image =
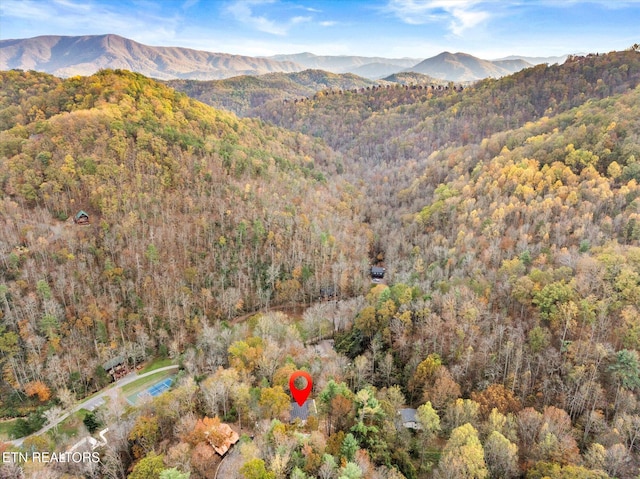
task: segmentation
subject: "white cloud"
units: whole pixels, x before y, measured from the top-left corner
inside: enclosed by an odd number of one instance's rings
[[[465,30],[475,27],[489,18],[489,13],[482,11],[474,11],[463,8],[452,8],[451,13],[453,17],[449,25],[450,30],[456,35],[461,36]]]
[[[338,24],[338,22],[334,21],[322,21],[318,23],[320,24],[318,25],[325,27],[329,27],[334,26]]]
[[[40,22],[45,26],[36,34],[94,35],[108,33],[114,33],[146,44],[165,44],[175,38],[176,30],[181,21],[178,15],[168,16],[159,14],[148,3],[136,2],[136,11],[118,9],[117,3],[112,5],[93,1],[57,0],[46,2],[31,0],[1,0],[0,5],[0,16],[5,24],[13,20],[20,24],[25,19],[29,24],[35,21]],[[17,35],[16,37],[34,36],[30,30],[26,35]]]
[[[41,20],[50,18],[51,15],[54,10],[50,5],[29,1],[11,0],[5,0],[0,3],[0,14],[5,20],[11,18]]]
[[[84,4],[75,2],[68,0],[54,0],[53,3],[63,8],[70,9],[80,12],[90,12],[92,7],[88,4]]]
[[[309,16],[295,16],[297,17],[293,17],[290,21],[291,24],[296,24],[303,23],[311,21],[311,17]]]
[[[453,34],[460,36],[466,31],[484,22],[490,18],[489,12],[478,8],[480,4],[485,3],[480,0],[389,0],[385,10],[394,14],[404,22],[408,24],[419,25],[428,23],[445,22],[448,28]]]
[[[311,20],[311,16],[295,16],[283,22],[277,22],[254,12],[256,6],[275,3],[274,0],[237,0],[227,6],[227,11],[233,15],[235,19],[256,30],[275,35],[283,36],[286,35],[291,27],[297,24],[307,22]]]
[[[286,27],[279,25],[263,16],[254,15],[252,8],[256,5],[266,3],[273,3],[272,1],[248,0],[239,0],[229,5],[227,9],[237,20],[260,31],[276,35],[282,35],[286,34]]]

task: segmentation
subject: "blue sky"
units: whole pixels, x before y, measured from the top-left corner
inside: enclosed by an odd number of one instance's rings
[[[570,53],[604,52],[624,49],[640,41],[640,0],[367,0],[86,0],[0,0],[0,39],[24,38],[42,35],[86,35],[114,33],[148,45],[185,47],[211,51],[257,56],[307,51],[323,55],[354,55],[427,58],[443,51],[464,52],[488,59],[511,55],[546,56]]]

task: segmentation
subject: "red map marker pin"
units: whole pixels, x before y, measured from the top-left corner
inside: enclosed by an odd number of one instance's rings
[[[289,387],[292,395],[294,399],[299,406],[302,406],[308,397],[311,391],[313,385],[311,377],[307,372],[298,370],[294,372],[290,377],[289,383]],[[298,377],[302,377],[306,379],[308,385],[303,389],[296,389],[295,385],[295,381]]]

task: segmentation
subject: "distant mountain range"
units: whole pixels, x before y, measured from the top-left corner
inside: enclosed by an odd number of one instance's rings
[[[494,61],[513,60],[523,60],[534,65],[546,63],[550,65],[557,64],[563,64],[569,55],[554,56],[544,57],[540,57],[520,56],[512,55],[507,57],[492,60]],[[580,53],[576,53],[577,55],[581,55]]]
[[[43,71],[61,77],[88,75],[105,68],[132,70],[157,79],[217,80],[242,75],[260,75],[268,73],[289,73],[312,69],[319,69],[335,73],[351,73],[370,79],[380,79],[399,72],[418,72],[438,79],[460,82],[504,76],[548,59],[542,58],[509,57],[501,60],[483,60],[464,53],[442,53],[429,59],[350,56],[321,56],[305,53],[267,57],[254,57],[202,51],[178,47],[163,47],[147,46],[117,35],[108,34],[93,36],[43,36],[26,39],[0,40],[0,70],[18,69]],[[550,57],[554,64],[564,57]]]
[[[546,63],[542,57],[532,60],[541,60],[530,62],[523,58],[515,56],[498,60],[483,60],[468,54],[444,52],[434,57],[423,60],[412,58],[395,58],[348,56],[320,56],[307,52],[299,54],[279,55],[267,57],[272,60],[293,62],[310,69],[320,69],[337,73],[352,73],[370,79],[381,79],[399,72],[413,72],[425,74],[433,78],[458,82],[473,81],[489,77],[499,77],[508,75],[538,63]]]
[[[270,60],[263,58],[208,52],[176,47],[163,47],[147,46],[119,36],[110,34],[95,36],[42,36],[28,39],[0,41],[0,70],[18,69],[43,71],[61,77],[67,77],[77,75],[89,75],[106,68],[131,70],[158,79],[170,79],[183,78],[204,80],[221,79],[239,75],[258,75],[273,72],[292,72],[302,70],[300,66],[291,62]]]
[[[267,58],[272,60],[281,61],[287,61],[299,64],[308,69],[320,69],[337,73],[353,73],[371,79],[375,79],[384,77],[411,67],[419,63],[422,59],[410,58],[394,58],[374,57],[352,56],[319,56],[305,51],[304,53],[272,56]]]

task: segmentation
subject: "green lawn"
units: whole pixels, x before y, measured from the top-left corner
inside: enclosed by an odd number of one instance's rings
[[[47,431],[46,436],[51,442],[52,440],[54,444],[58,442],[60,437],[65,437],[72,439],[78,436],[78,431],[83,425],[82,423],[85,416],[89,411],[85,409],[80,409],[80,410],[71,415],[61,422],[57,427]]]
[[[0,421],[0,440],[8,440],[9,438],[9,433],[15,422],[15,418],[14,420],[2,421]]]
[[[152,362],[146,366],[140,371],[139,370],[139,374],[143,374],[163,367],[170,366],[174,364],[174,361],[171,359],[157,359]]]

